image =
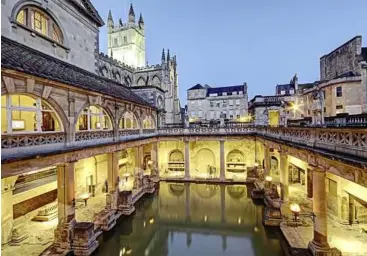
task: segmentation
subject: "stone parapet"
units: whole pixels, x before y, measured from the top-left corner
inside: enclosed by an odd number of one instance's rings
[[[97,240],[96,239],[101,232],[97,232],[97,234],[94,230],[94,223],[88,222],[80,222],[75,224],[74,228],[73,239],[73,244],[72,248],[73,248],[74,255],[90,255],[95,251],[99,244]]]

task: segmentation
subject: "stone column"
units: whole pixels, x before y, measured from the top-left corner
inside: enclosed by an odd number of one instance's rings
[[[283,201],[288,201],[289,197],[289,175],[288,158],[287,153],[284,151],[280,151],[280,172],[281,192],[281,197]]]
[[[18,177],[19,176],[11,176],[13,177],[4,178],[2,179],[1,202],[1,224],[2,222],[1,229],[1,244],[7,244],[11,239],[13,227],[13,199],[12,201],[14,186],[16,181]]]
[[[271,160],[270,155],[270,150],[269,146],[268,146],[264,144],[264,176],[266,176],[270,175],[270,167],[271,169],[270,160]]]
[[[139,167],[138,165],[140,172],[143,172],[144,170],[144,149],[143,145],[142,145],[138,147],[138,153],[139,161],[138,160]]]
[[[158,142],[154,142],[152,143],[151,152],[152,169],[151,175],[155,175],[159,176],[158,163]]]
[[[190,152],[189,154],[190,149],[189,145],[189,141],[185,141],[184,144],[185,142],[185,157],[184,155],[185,159],[185,179],[189,179],[190,177]]]
[[[56,248],[63,250],[70,250],[72,245],[73,231],[74,226],[76,222],[75,217],[75,197],[74,174],[74,168],[75,162],[71,162],[69,163],[65,163],[57,166],[57,178],[58,212],[58,225],[55,231],[55,242]]]
[[[108,192],[106,196],[106,209],[117,209],[117,198],[119,190],[119,183],[120,179],[119,174],[119,165],[118,152],[112,152],[107,154],[108,168],[107,172],[108,176],[107,178],[108,184]]]
[[[329,250],[329,246],[327,238],[327,199],[326,194],[325,175],[325,171],[319,167],[313,168],[313,211],[315,215],[314,230],[313,240],[309,244],[309,248],[314,256],[321,252]]]
[[[118,187],[118,182],[120,177],[118,177],[119,175],[119,165],[118,152],[112,152],[107,154],[108,158],[108,190],[112,192],[114,192]]]
[[[360,65],[362,66],[361,72],[361,76],[362,80],[361,83],[362,93],[361,97],[362,103],[362,113],[367,113],[367,64],[365,61],[364,63]]]
[[[220,181],[225,181],[225,154],[224,145],[225,141],[223,140],[218,141],[220,142]]]

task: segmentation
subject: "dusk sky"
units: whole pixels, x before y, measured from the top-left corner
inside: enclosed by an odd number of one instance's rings
[[[355,36],[363,35],[363,46],[367,46],[367,0],[310,0],[306,1],[284,0],[261,0],[255,1],[235,0],[92,0],[105,22],[110,8],[116,23],[120,17],[126,22],[129,3],[133,3],[137,20],[141,11],[145,20],[147,61],[151,64],[160,63],[162,48],[170,48],[172,54],[177,54],[181,106],[186,103],[186,90],[198,83],[214,86],[237,85],[247,81],[249,100],[255,95],[271,95],[275,93],[275,85],[288,82],[298,72],[299,82],[312,82],[319,79],[319,58]],[[106,25],[100,30],[100,50],[107,53],[107,30]]]

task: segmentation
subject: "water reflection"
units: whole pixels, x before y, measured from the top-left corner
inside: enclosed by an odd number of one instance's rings
[[[136,205],[136,213],[132,216],[126,218],[109,233],[105,234],[100,242],[100,247],[96,255],[157,255],[161,256],[168,255],[240,255],[273,256],[282,255],[280,245],[276,235],[270,232],[266,232],[261,222],[262,216],[262,206],[253,205],[247,186],[238,185],[212,185],[188,183],[160,183],[160,187],[155,196],[145,198]]]

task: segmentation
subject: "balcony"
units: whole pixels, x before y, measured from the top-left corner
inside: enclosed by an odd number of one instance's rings
[[[226,136],[259,136],[281,142],[303,146],[315,149],[324,150],[354,157],[358,157],[367,158],[367,129],[339,127],[340,128],[302,127],[258,127],[243,123],[230,123],[222,126],[218,124],[206,126],[202,126],[196,125],[188,127],[179,126],[169,127],[164,127],[157,129],[142,129],[122,130],[115,132],[111,130],[107,131],[80,131],[75,134],[75,140],[67,143],[66,139],[68,135],[59,132],[53,133],[2,135],[2,161],[27,157],[43,154],[52,154],[59,153],[90,146],[113,144],[154,137],[191,136],[212,136],[216,139]],[[352,119],[359,121],[361,119]]]

